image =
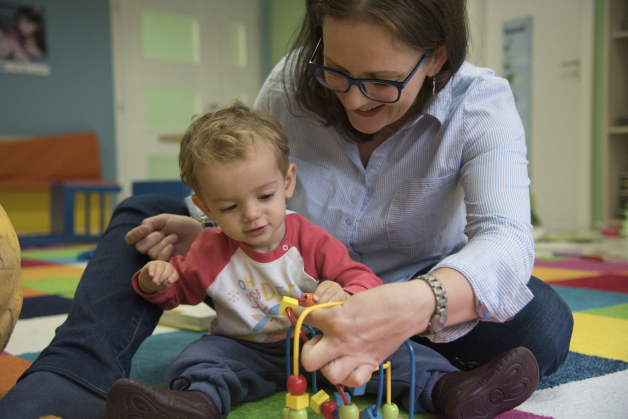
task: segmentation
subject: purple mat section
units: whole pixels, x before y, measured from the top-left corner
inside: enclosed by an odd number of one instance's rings
[[[4,352],[0,353],[0,356],[5,356],[10,355],[8,353],[3,351]]]
[[[555,261],[535,261],[535,267],[546,267],[564,269],[576,270],[595,271],[603,273],[609,273],[628,272],[628,263],[604,262],[593,261],[581,259],[565,259],[567,260]]]

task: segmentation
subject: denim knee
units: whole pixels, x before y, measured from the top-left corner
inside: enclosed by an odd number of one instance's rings
[[[537,335],[535,340],[543,346],[542,350],[534,351],[542,376],[554,374],[567,358],[574,324],[572,311],[566,303],[553,288],[536,278],[532,277],[528,286],[534,293],[535,297],[533,301],[535,306],[541,308],[536,314],[537,318],[531,326],[535,326],[530,332]]]

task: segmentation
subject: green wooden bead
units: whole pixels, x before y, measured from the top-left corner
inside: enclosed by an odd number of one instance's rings
[[[390,405],[386,404],[382,405],[380,409],[380,412],[382,416],[382,419],[397,419],[399,416],[399,409],[396,404],[392,403]]]
[[[359,419],[359,413],[360,413],[358,408],[355,404],[351,404],[349,405],[343,405],[339,407],[339,411],[338,413],[339,419]]]
[[[289,419],[289,414],[291,409],[288,407],[284,407],[282,411],[281,418],[282,419]]]
[[[307,419],[308,417],[308,413],[306,408],[298,410],[293,410],[291,409],[289,413],[289,419]]]

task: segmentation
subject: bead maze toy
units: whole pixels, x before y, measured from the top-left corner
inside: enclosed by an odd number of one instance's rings
[[[312,372],[312,387],[314,395],[310,397],[307,391],[307,380],[299,371],[299,335],[302,341],[307,343],[308,339],[302,331],[302,327],[306,327],[314,337],[316,333],[312,327],[304,323],[306,316],[316,310],[343,304],[340,302],[333,302],[316,305],[313,299],[313,294],[304,294],[302,298],[294,298],[283,296],[278,313],[288,317],[292,325],[288,330],[286,342],[286,364],[287,384],[286,405],[282,411],[281,419],[308,419],[308,407],[320,414],[326,419],[397,419],[399,415],[399,409],[391,400],[391,362],[386,362],[373,370],[379,374],[379,384],[376,404],[365,409],[361,409],[351,402],[351,395],[360,396],[365,393],[366,383],[356,388],[349,388],[350,395],[342,384],[336,384],[335,401],[330,400],[330,396],[323,390],[318,391],[316,381],[316,371]],[[411,373],[409,418],[414,419],[414,403],[415,367]],[[293,373],[290,372],[290,337],[294,331]],[[300,304],[307,308],[296,321],[291,310]],[[384,370],[386,370],[386,386],[387,394],[386,403],[382,405],[384,381]],[[405,341],[411,356],[411,364],[415,365],[414,352],[410,342]]]

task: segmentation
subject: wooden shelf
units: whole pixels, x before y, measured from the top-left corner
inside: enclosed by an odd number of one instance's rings
[[[612,126],[608,128],[608,133],[611,134],[628,134],[628,126]]]
[[[628,30],[624,31],[617,31],[613,33],[613,38],[616,39],[628,39]]]

